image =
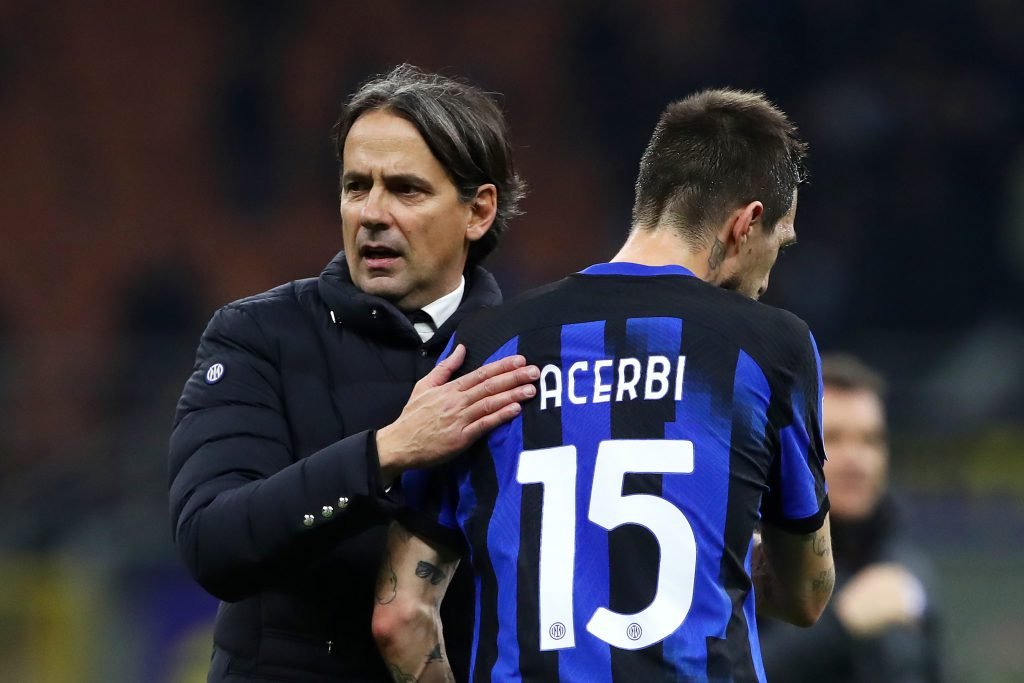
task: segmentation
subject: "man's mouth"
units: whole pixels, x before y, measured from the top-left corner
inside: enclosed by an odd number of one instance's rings
[[[370,245],[360,248],[360,255],[367,266],[371,269],[380,269],[387,268],[393,265],[401,256],[399,252],[393,249],[383,246]]]

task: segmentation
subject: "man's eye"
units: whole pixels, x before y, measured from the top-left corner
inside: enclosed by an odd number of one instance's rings
[[[344,184],[344,190],[346,193],[350,193],[362,191],[365,187],[365,183],[361,181],[350,181]]]
[[[413,195],[417,194],[421,191],[418,187],[411,185],[402,185],[395,189],[397,193],[403,195]]]

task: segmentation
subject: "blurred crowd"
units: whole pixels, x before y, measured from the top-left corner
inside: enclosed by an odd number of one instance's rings
[[[766,300],[805,317],[822,347],[855,350],[892,378],[892,428],[942,436],[1024,423],[1024,125],[1024,16],[1015,0],[886,1],[645,0],[641,2],[355,2],[240,0],[168,2],[3,0],[0,8],[0,466],[0,547],[41,551],[64,544],[134,539],[131,552],[170,555],[165,507],[165,452],[173,408],[204,325],[218,305],[293,278],[315,275],[340,247],[335,162],[328,135],[341,101],[360,81],[401,61],[462,75],[503,95],[521,170],[533,189],[492,267],[508,294],[590,265],[615,248],[629,224],[633,177],[644,144],[664,103],[701,87],[722,85],[763,90],[791,114],[811,144],[811,183],[801,192],[797,226],[800,243],[777,268]]]

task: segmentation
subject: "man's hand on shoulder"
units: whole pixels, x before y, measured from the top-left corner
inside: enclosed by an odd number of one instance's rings
[[[492,429],[514,418],[521,410],[520,402],[532,398],[537,391],[533,383],[540,377],[537,366],[527,366],[525,357],[517,355],[495,361],[450,382],[452,374],[460,367],[466,356],[465,346],[459,344],[451,354],[416,384],[409,400],[396,422],[377,430],[377,448],[383,482],[388,485],[408,469],[436,465],[461,451]]]

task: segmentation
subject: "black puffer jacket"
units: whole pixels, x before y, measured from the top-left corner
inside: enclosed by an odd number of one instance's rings
[[[430,370],[459,320],[472,310],[501,303],[494,277],[479,267],[467,273],[467,289],[459,309],[428,342],[423,343],[405,316],[388,302],[358,290],[351,282],[343,254],[339,254],[319,277],[296,281],[223,307],[214,316],[200,341],[195,367],[178,404],[170,446],[170,507],[174,540],[191,574],[206,590],[223,601],[217,617],[211,681],[380,681],[388,679],[370,632],[375,579],[387,528],[373,431],[398,417],[416,381]],[[459,670],[468,647],[469,583],[458,575],[446,601],[446,638],[453,666]]]

